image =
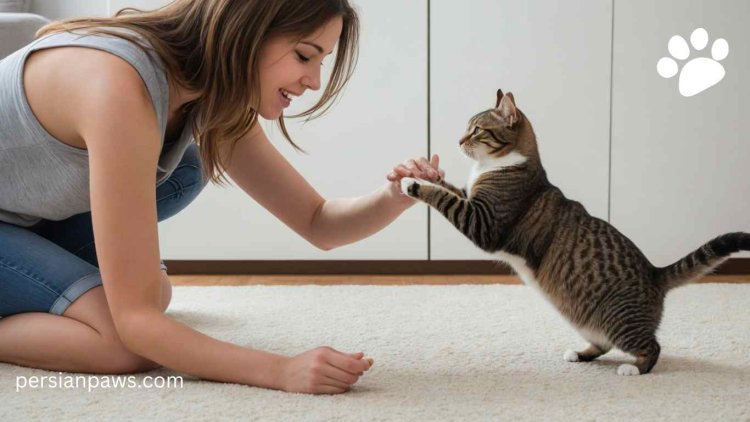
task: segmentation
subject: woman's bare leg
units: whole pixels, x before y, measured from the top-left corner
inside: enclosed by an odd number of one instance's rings
[[[117,336],[102,285],[88,291],[69,306],[62,316],[48,313],[34,312],[16,314],[0,319],[0,362],[49,370],[84,373],[127,373],[140,372],[158,368],[158,364],[128,351]],[[166,309],[171,298],[171,286],[166,273],[162,272],[162,310]]]

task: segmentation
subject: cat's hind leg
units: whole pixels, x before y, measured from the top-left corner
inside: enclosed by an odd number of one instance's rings
[[[572,350],[569,350],[564,353],[564,360],[571,362],[589,362],[610,351],[613,345],[606,335],[597,329],[592,329],[587,327],[575,326],[576,329],[583,338],[589,342],[589,346],[585,350],[577,352]]]
[[[633,364],[623,364],[618,367],[617,371],[618,375],[640,375],[649,373],[657,362],[660,354],[660,346],[655,338],[651,338],[641,346],[632,347],[629,345],[617,346],[625,352],[634,355],[637,361]]]
[[[601,346],[591,343],[585,350],[576,352],[577,351],[570,350],[566,351],[564,355],[564,360],[571,362],[588,362],[592,361],[606,353],[610,350],[610,347],[605,346]]]

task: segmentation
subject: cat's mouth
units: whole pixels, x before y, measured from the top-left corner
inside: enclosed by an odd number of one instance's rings
[[[462,152],[466,156],[471,159],[476,159],[473,153],[475,149],[470,146],[460,145],[459,148]]]

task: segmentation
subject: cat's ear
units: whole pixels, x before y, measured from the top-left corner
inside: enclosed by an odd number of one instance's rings
[[[518,120],[518,113],[516,108],[513,94],[509,92],[502,97],[497,108],[500,114],[504,119],[508,120],[508,126],[513,126]]]
[[[502,98],[504,94],[503,93],[501,89],[498,89],[497,92],[497,96],[495,108],[498,108]]]

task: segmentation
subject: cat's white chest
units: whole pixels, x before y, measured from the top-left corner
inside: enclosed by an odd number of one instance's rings
[[[519,256],[500,251],[493,253],[497,258],[511,266],[525,284],[538,290],[543,294],[543,293],[532,269],[526,264],[526,260]]]
[[[466,191],[467,197],[471,198],[472,194],[472,190],[473,186],[478,178],[483,173],[477,164],[471,168],[467,182],[466,187]]]
[[[486,172],[498,170],[508,167],[519,165],[525,162],[528,158],[515,151],[511,152],[511,153],[499,158],[478,162],[471,168],[467,182],[466,187],[467,196],[470,198],[472,193],[472,187],[480,176]]]
[[[535,289],[543,297],[556,309],[558,309],[556,305],[544,291],[538,281],[532,269],[527,265],[526,261],[523,257],[500,251],[493,253],[497,258],[511,266],[521,279],[524,284]]]

